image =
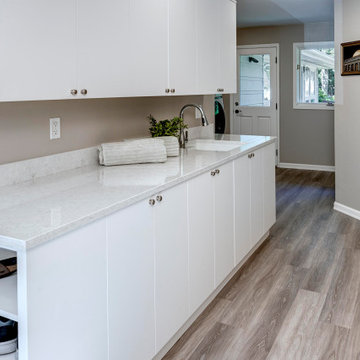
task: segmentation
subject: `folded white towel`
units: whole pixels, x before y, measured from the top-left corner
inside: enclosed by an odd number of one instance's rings
[[[148,139],[135,140],[127,142],[109,143],[100,145],[99,150],[99,161],[101,165],[110,166],[143,163],[151,163],[166,162],[167,158],[166,148],[163,140],[150,138]]]
[[[156,138],[164,140],[165,148],[166,146],[167,156],[170,157],[174,157],[179,156],[180,149],[179,146],[179,141],[177,137],[173,136],[164,136]]]
[[[180,151],[179,150],[179,141],[177,137],[173,136],[160,136],[162,137],[148,138],[126,139],[124,140],[125,142],[141,140],[153,140],[160,139],[164,141],[164,144],[166,148],[168,158],[169,157],[175,157],[179,156]]]

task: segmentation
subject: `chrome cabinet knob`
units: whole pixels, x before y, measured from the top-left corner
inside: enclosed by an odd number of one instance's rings
[[[155,201],[154,199],[150,199],[149,202],[150,206],[154,206],[156,202]]]
[[[252,153],[252,157],[255,157],[255,153]]]
[[[176,90],[175,89],[171,89],[171,93],[175,93]]]
[[[78,91],[76,89],[72,89],[70,92],[72,96],[73,94],[73,96],[77,95]]]
[[[252,154],[248,154],[248,158],[251,159],[252,158]]]
[[[82,89],[81,92],[82,95],[86,95],[88,91],[86,90],[88,89]]]
[[[218,169],[216,169],[215,172],[216,174],[220,174],[220,170]]]
[[[156,201],[161,202],[163,199],[162,195],[157,195],[156,197]]]
[[[215,171],[211,171],[210,175],[211,173],[211,176],[215,176],[216,174],[216,172]]]
[[[171,90],[167,88],[166,90],[165,88],[165,93],[169,93],[170,91]]]
[[[218,88],[217,91],[220,92],[224,92],[224,89],[222,88]]]

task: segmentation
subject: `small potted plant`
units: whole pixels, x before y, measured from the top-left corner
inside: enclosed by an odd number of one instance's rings
[[[180,134],[181,129],[184,129],[188,127],[180,117],[175,117],[169,120],[169,119],[158,121],[150,114],[148,117],[150,124],[149,130],[152,137],[160,138],[164,140],[165,147],[166,147],[168,156],[179,156],[179,143],[178,139]]]

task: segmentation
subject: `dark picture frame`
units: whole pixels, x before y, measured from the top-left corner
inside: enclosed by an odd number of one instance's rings
[[[360,75],[360,40],[357,41],[349,42],[341,44],[341,61],[342,71],[341,75],[343,76],[356,75]]]

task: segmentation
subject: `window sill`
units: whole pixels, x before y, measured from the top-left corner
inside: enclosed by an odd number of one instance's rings
[[[293,109],[298,110],[321,110],[334,111],[335,107],[336,106],[331,106],[320,104],[299,104],[297,103],[293,105]]]

